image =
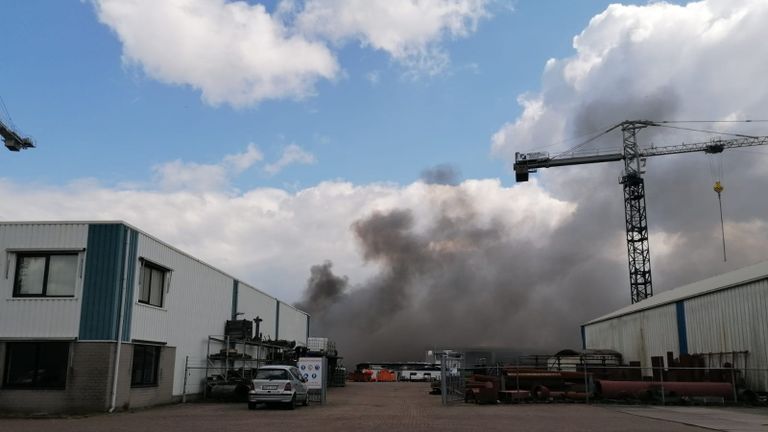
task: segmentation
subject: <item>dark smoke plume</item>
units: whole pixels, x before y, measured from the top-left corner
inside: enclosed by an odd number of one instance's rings
[[[312,335],[333,337],[350,366],[359,361],[418,360],[431,348],[500,347],[550,353],[562,348],[579,346],[579,323],[617,306],[627,293],[616,291],[610,282],[622,280],[622,269],[582,252],[587,246],[579,235],[569,235],[569,229],[577,230],[587,227],[564,227],[559,247],[545,249],[535,244],[510,243],[508,233],[516,228],[501,221],[480,218],[465,191],[456,186],[448,196],[436,194],[431,204],[436,211],[425,230],[417,230],[413,214],[408,208],[375,213],[351,225],[365,260],[381,269],[374,277],[348,289],[346,279],[332,274],[330,263],[314,267],[300,306],[312,314]],[[604,208],[585,208],[581,221],[588,220]],[[613,267],[599,274],[589,268]]]
[[[304,301],[296,304],[296,306],[303,310],[312,310],[317,313],[321,313],[334,304],[340,301],[346,293],[348,282],[347,277],[339,277],[333,274],[332,269],[332,263],[327,260],[324,264],[312,266],[310,270],[310,277],[308,281],[308,288],[306,292]]]
[[[455,186],[459,184],[461,180],[461,175],[459,170],[454,166],[446,164],[441,164],[424,170],[421,174],[421,180],[427,184],[433,184]]]

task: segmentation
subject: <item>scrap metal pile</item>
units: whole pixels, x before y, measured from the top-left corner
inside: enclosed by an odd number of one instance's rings
[[[639,363],[632,361],[628,367],[618,362],[602,360],[601,364],[589,361],[585,355],[550,357],[547,362],[529,362],[525,365],[486,367],[477,367],[464,370],[465,379],[464,402],[485,403],[512,402],[555,402],[600,400],[604,402],[619,401],[639,401],[653,403],[716,403],[735,402],[755,404],[759,402],[758,395],[746,388],[743,372],[727,362],[721,367],[706,367],[703,356],[683,356],[675,360],[669,352],[666,367],[663,357],[652,357],[652,368],[641,368]]]

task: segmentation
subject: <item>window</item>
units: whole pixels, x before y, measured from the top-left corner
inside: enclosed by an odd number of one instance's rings
[[[131,377],[131,386],[135,387],[148,386],[153,386],[157,385],[157,375],[160,356],[160,351],[161,347],[152,345],[134,345],[132,374]]]
[[[16,267],[13,297],[74,297],[78,258],[76,253],[61,254],[45,253],[18,253],[16,260]]]
[[[29,388],[40,388],[61,389],[65,388],[69,356],[69,342],[9,342],[6,346],[6,352],[5,375],[3,381],[4,387]]]
[[[140,283],[140,287],[139,302],[155,306],[162,307],[164,291],[167,269],[161,267],[153,264],[145,260],[142,260]]]
[[[268,380],[289,380],[289,375],[285,370],[281,369],[258,369],[256,374],[255,379]]]

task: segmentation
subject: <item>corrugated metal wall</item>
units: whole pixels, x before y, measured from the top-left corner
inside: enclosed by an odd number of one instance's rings
[[[306,313],[302,312],[283,302],[279,302],[279,320],[278,327],[279,331],[278,338],[285,340],[295,340],[297,344],[306,346],[308,336],[307,331],[307,323],[308,317]]]
[[[585,326],[585,341],[587,349],[611,349],[620,352],[623,356],[624,362],[635,361],[640,361],[643,367],[651,367],[650,356],[666,356],[667,351],[675,352],[675,356],[679,356],[679,345],[677,331],[676,309],[675,304],[668,304],[657,308],[638,312]],[[646,371],[645,374],[650,375],[650,371]]]
[[[768,280],[762,280],[737,287],[690,299],[685,301],[689,353],[714,353],[738,351],[748,351],[747,360],[747,368],[768,369]],[[750,388],[764,391],[768,389],[768,376],[767,372],[746,371],[746,378]],[[736,367],[742,367],[741,362],[737,362]]]
[[[260,332],[265,339],[275,339],[276,309],[276,299],[250,286],[240,282],[238,291],[239,295],[237,311],[244,313],[238,318],[249,320],[255,319],[258,316],[263,320],[260,325]]]
[[[163,342],[176,347],[176,356],[173,395],[181,395],[183,386],[185,361],[186,356],[190,356],[190,364],[202,365],[205,361],[208,335],[223,335],[226,320],[231,319],[232,305],[233,279],[217,270],[181,253],[146,235],[139,233],[138,256],[166,267],[172,270],[170,282],[167,286],[162,308],[141,304],[134,300],[131,334],[134,340],[141,340]],[[193,393],[202,391],[201,383],[202,375],[199,371],[189,379],[187,391]],[[139,299],[138,285],[139,275],[136,273],[133,299]],[[136,272],[140,272],[140,267],[136,266]]]
[[[45,249],[86,249],[88,225],[83,223],[75,224],[0,224],[0,253],[2,253],[2,271],[0,281],[0,338],[74,338],[78,336],[83,280],[82,267],[85,253],[80,252],[79,261],[78,277],[73,298],[13,298],[13,288],[15,268],[16,263],[14,249],[40,250]]]
[[[84,276],[79,338],[83,340],[117,340],[120,318],[120,308],[123,301],[122,290],[125,286],[127,291],[123,311],[123,325],[122,340],[130,341],[130,329],[132,289],[135,261],[137,232],[122,224],[91,224],[88,231],[87,254]]]
[[[712,366],[720,366],[715,359],[722,358],[740,368],[745,367],[742,354],[733,356],[732,352],[746,351],[746,369],[768,369],[768,280],[762,280],[687,299],[681,301],[685,322],[682,328],[685,332],[688,354],[707,354]],[[639,359],[644,366],[650,366],[650,356],[663,355],[669,350],[679,357],[679,342],[677,333],[676,304],[674,303],[584,326],[585,348],[602,349],[613,349],[622,353],[625,362]],[[752,390],[768,391],[768,372],[748,370],[744,373],[748,385]]]

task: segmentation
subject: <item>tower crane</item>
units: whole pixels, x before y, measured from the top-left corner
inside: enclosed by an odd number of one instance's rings
[[[23,149],[33,148],[34,144],[31,138],[22,136],[8,126],[0,119],[0,135],[2,138],[6,147],[11,151],[17,152]]]
[[[646,157],[695,152],[702,152],[710,154],[721,153],[727,149],[757,146],[768,144],[768,136],[750,136],[742,135],[735,139],[715,139],[705,142],[646,148],[639,148],[637,140],[638,131],[648,127],[663,126],[662,122],[639,120],[637,121],[625,121],[606,130],[603,134],[620,128],[623,136],[623,149],[618,152],[608,153],[592,152],[551,155],[545,152],[523,153],[515,153],[514,171],[517,183],[528,181],[529,175],[542,168],[619,161],[624,161],[624,171],[618,182],[623,185],[631,299],[632,304],[653,296],[647,221],[643,171]]]

